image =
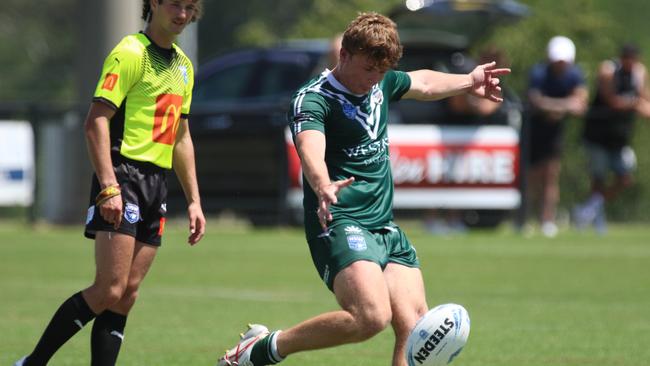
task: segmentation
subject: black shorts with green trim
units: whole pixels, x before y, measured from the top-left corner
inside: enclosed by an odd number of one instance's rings
[[[94,239],[98,231],[117,232],[132,236],[140,242],[155,246],[160,246],[165,223],[167,191],[166,170],[150,163],[134,161],[125,158],[119,161],[114,161],[114,169],[118,183],[120,186],[123,205],[123,216],[119,228],[115,229],[114,225],[104,220],[100,213],[99,208],[95,206],[95,198],[101,191],[97,176],[93,173],[90,198],[84,235],[88,238]]]
[[[308,241],[312,259],[321,278],[330,290],[333,291],[334,280],[337,274],[348,266],[357,261],[364,260],[376,263],[383,269],[390,263],[397,263],[408,267],[419,268],[419,262],[415,249],[411,244],[403,231],[397,225],[391,225],[375,230],[368,230],[353,221],[332,222],[327,231],[315,238]]]

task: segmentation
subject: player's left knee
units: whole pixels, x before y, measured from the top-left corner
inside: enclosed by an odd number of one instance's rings
[[[372,335],[376,334],[384,330],[390,323],[392,315],[389,310],[380,313],[380,312],[371,315],[365,316],[361,322],[366,330],[368,328],[368,334]]]

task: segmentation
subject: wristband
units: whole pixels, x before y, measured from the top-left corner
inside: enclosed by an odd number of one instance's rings
[[[95,205],[98,207],[106,201],[111,198],[117,196],[121,194],[120,186],[119,185],[115,185],[113,186],[109,186],[105,188],[96,196],[95,201]]]

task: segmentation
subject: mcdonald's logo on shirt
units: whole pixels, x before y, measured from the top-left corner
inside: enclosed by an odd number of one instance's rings
[[[174,144],[179,121],[181,114],[181,108],[183,100],[183,96],[172,94],[162,94],[156,98],[156,108],[154,118],[153,134],[152,138],[154,142],[170,145]]]

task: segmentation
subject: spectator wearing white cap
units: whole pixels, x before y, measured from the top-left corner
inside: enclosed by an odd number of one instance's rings
[[[557,62],[561,61],[572,64],[575,60],[575,53],[576,51],[574,43],[568,38],[563,36],[554,36],[549,42],[547,48],[548,58],[550,62]]]
[[[540,217],[542,233],[549,237],[557,236],[558,229],[555,221],[557,205],[559,201],[559,176],[561,169],[561,158],[565,121],[568,116],[580,116],[586,113],[588,94],[582,70],[574,64],[576,52],[575,44],[568,38],[563,36],[554,36],[549,42],[547,48],[547,61],[535,65],[530,71],[528,92],[530,132],[530,155],[528,156],[530,165],[529,186],[529,195],[531,202],[536,203],[540,206]]]

